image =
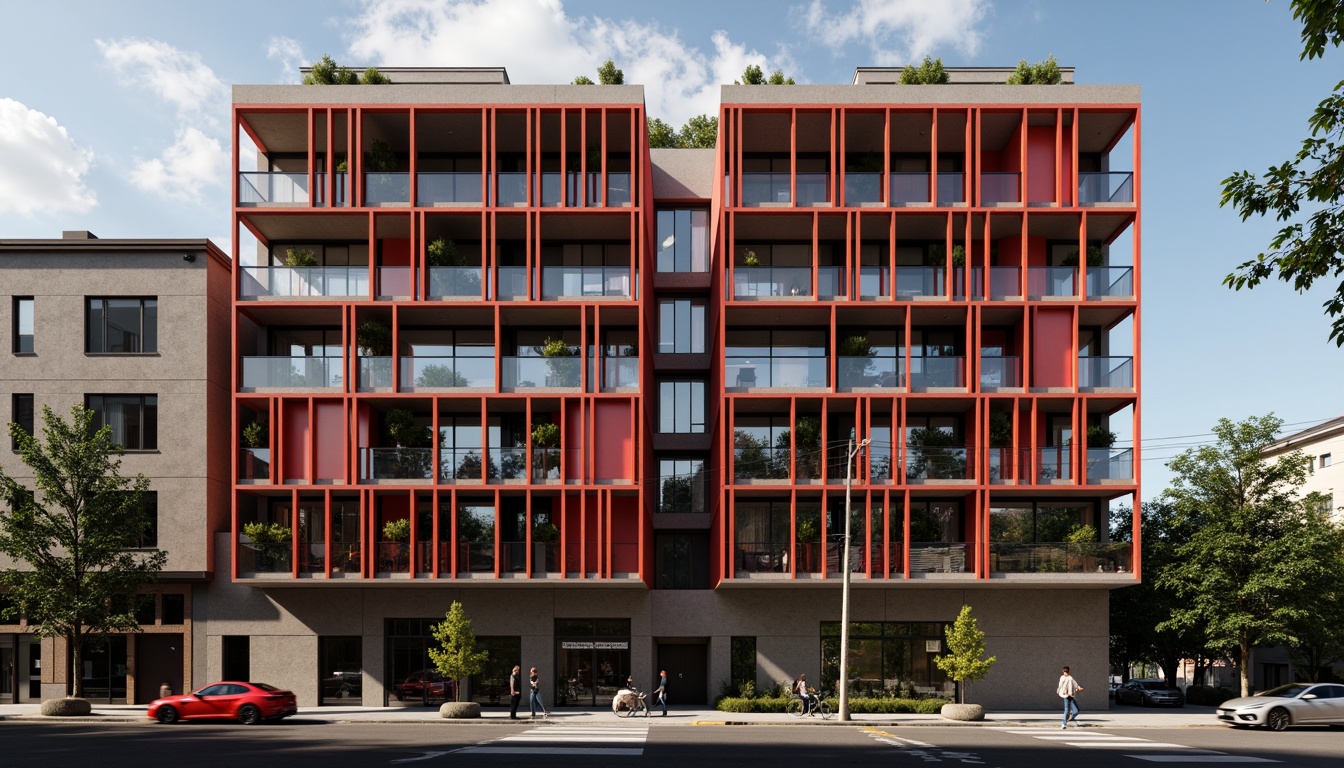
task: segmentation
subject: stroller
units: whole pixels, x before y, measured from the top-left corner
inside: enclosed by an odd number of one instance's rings
[[[629,717],[642,711],[646,718],[651,715],[645,701],[646,694],[633,689],[621,688],[614,696],[612,702],[613,713],[620,716]]]

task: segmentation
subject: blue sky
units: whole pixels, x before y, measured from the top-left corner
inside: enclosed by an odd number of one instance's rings
[[[949,66],[1008,65],[1053,54],[1084,83],[1140,84],[1143,95],[1143,407],[1145,498],[1158,494],[1168,481],[1164,460],[1206,436],[1216,419],[1274,412],[1293,426],[1339,416],[1338,388],[1344,379],[1344,354],[1328,341],[1321,289],[1302,296],[1280,283],[1237,294],[1221,286],[1221,277],[1267,244],[1274,222],[1242,222],[1218,205],[1221,179],[1241,168],[1259,171],[1292,155],[1306,132],[1306,118],[1339,78],[1344,52],[1331,50],[1323,61],[1299,62],[1299,31],[1285,0],[1131,0],[1107,3],[1006,0],[765,2],[586,0],[396,0],[210,3],[0,0],[0,238],[55,237],[64,229],[89,229],[103,237],[228,237],[227,131],[230,84],[297,81],[296,66],[328,53],[348,65],[506,66],[514,83],[567,82],[613,56],[630,82],[644,84],[650,113],[676,123],[716,108],[717,84],[733,80],[748,62],[785,70],[801,83],[848,83],[856,66],[905,63],[932,54]]]

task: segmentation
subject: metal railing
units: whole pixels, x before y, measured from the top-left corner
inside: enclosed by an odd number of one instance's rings
[[[766,357],[725,357],[727,386],[741,388],[753,387],[766,388],[792,387],[797,388],[823,388],[829,386],[828,371],[828,358],[824,356],[788,356],[781,355]]]
[[[242,358],[241,386],[246,389],[269,388],[338,389],[342,386],[342,373],[343,357],[331,357],[249,356]]]
[[[966,479],[970,473],[970,467],[968,461],[968,449],[960,447],[925,447],[907,446],[905,453],[906,477],[908,481],[923,480],[954,480]]]
[[[377,558],[375,564],[376,572],[385,573],[408,573],[410,569],[410,544],[405,541],[395,541],[381,540],[377,542],[376,551]]]
[[[365,205],[374,205],[386,203],[408,203],[410,199],[410,174],[406,172],[367,172],[365,176],[365,192],[364,201]]]
[[[400,384],[402,389],[447,388],[495,388],[494,355],[490,356],[402,356],[399,363]]]
[[[1134,203],[1133,172],[1079,172],[1079,204],[1114,203]]]
[[[597,296],[630,298],[631,294],[631,269],[627,266],[603,267],[569,266],[542,266],[542,298]]]
[[[433,449],[427,448],[359,448],[361,480],[431,479],[433,475]]]
[[[1085,356],[1078,358],[1078,388],[1104,388],[1133,389],[1133,357],[1101,357]]]
[[[838,391],[848,391],[858,388],[881,387],[904,387],[904,359],[893,357],[846,357],[842,356],[837,358]]]
[[[1133,268],[1128,266],[1106,267],[1093,267],[1089,266],[1086,271],[1086,281],[1088,300],[1106,297],[1132,298],[1134,294],[1133,281]]]
[[[965,387],[965,358],[960,356],[944,356],[940,357],[911,357],[910,362],[910,386],[915,389]]]
[[[1099,480],[1132,480],[1134,476],[1132,449],[1088,448],[1086,455],[1086,481],[1090,483]]]
[[[1069,297],[1077,295],[1077,267],[1068,266],[1033,267],[1028,267],[1028,296],[1062,296]]]
[[[1021,174],[1017,172],[981,172],[980,177],[980,200],[982,205],[990,205],[1021,202],[1020,186]]]
[[[1023,543],[1013,542],[989,542],[990,572],[999,573],[1104,573],[1127,572],[1131,567],[1132,545],[1128,542],[1081,542],[1077,543],[1055,542]]]
[[[1058,481],[1067,481],[1072,482],[1071,459],[1071,446],[1046,446],[1035,449],[1036,467],[1036,482],[1040,484],[1048,484]]]
[[[307,172],[239,172],[239,203],[243,205],[288,204],[305,204],[309,202],[308,177]]]
[[[778,573],[790,571],[788,564],[790,547],[790,542],[786,540],[776,540],[772,541],[736,541],[735,546],[735,573]]]
[[[368,266],[340,267],[243,267],[241,294],[244,298],[268,296],[301,297],[370,296]]]
[[[495,543],[491,542],[459,542],[457,556],[457,573],[493,573],[495,569]]]
[[[502,358],[501,383],[501,390],[506,391],[540,388],[580,388],[583,358],[577,356],[571,357],[532,357],[506,356]]]
[[[1016,356],[982,356],[980,363],[980,387],[985,388],[1014,388],[1022,386],[1021,371],[1021,358]]]
[[[972,562],[970,555],[970,545],[962,542],[910,542],[909,547],[909,564],[911,573],[961,573],[968,572],[968,564]]]
[[[431,298],[455,297],[480,298],[482,294],[482,268],[478,266],[468,267],[429,267],[429,294]],[[489,295],[491,291],[487,290],[484,295]]]
[[[419,172],[417,176],[417,206],[432,206],[439,203],[480,204],[482,200],[482,174],[478,172]]]

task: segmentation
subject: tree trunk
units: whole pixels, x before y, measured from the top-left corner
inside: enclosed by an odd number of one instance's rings
[[[1176,680],[1178,673],[1179,659],[1169,657],[1162,660],[1160,665],[1169,688],[1179,688],[1176,684]]]
[[[70,678],[67,682],[67,695],[72,695],[77,698],[83,698],[82,673],[82,634],[77,627],[66,639],[70,644],[71,663]]]
[[[1243,631],[1240,635],[1240,659],[1241,697],[1250,696],[1251,666],[1251,646],[1249,633]]]

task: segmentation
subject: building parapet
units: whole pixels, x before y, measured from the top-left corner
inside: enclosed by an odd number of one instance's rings
[[[1138,104],[1140,100],[1140,85],[1059,85],[947,84],[943,85],[867,85],[861,88],[850,85],[817,85],[761,86],[721,85],[721,104],[728,105],[772,104],[813,104],[831,106],[858,105],[928,105],[951,104],[1085,106],[1091,104]]]
[[[399,105],[403,104],[452,105],[570,104],[585,105],[620,105],[641,106],[645,103],[643,85],[531,85],[414,83],[394,84],[381,85],[233,85],[233,103],[237,105],[298,104]]]

